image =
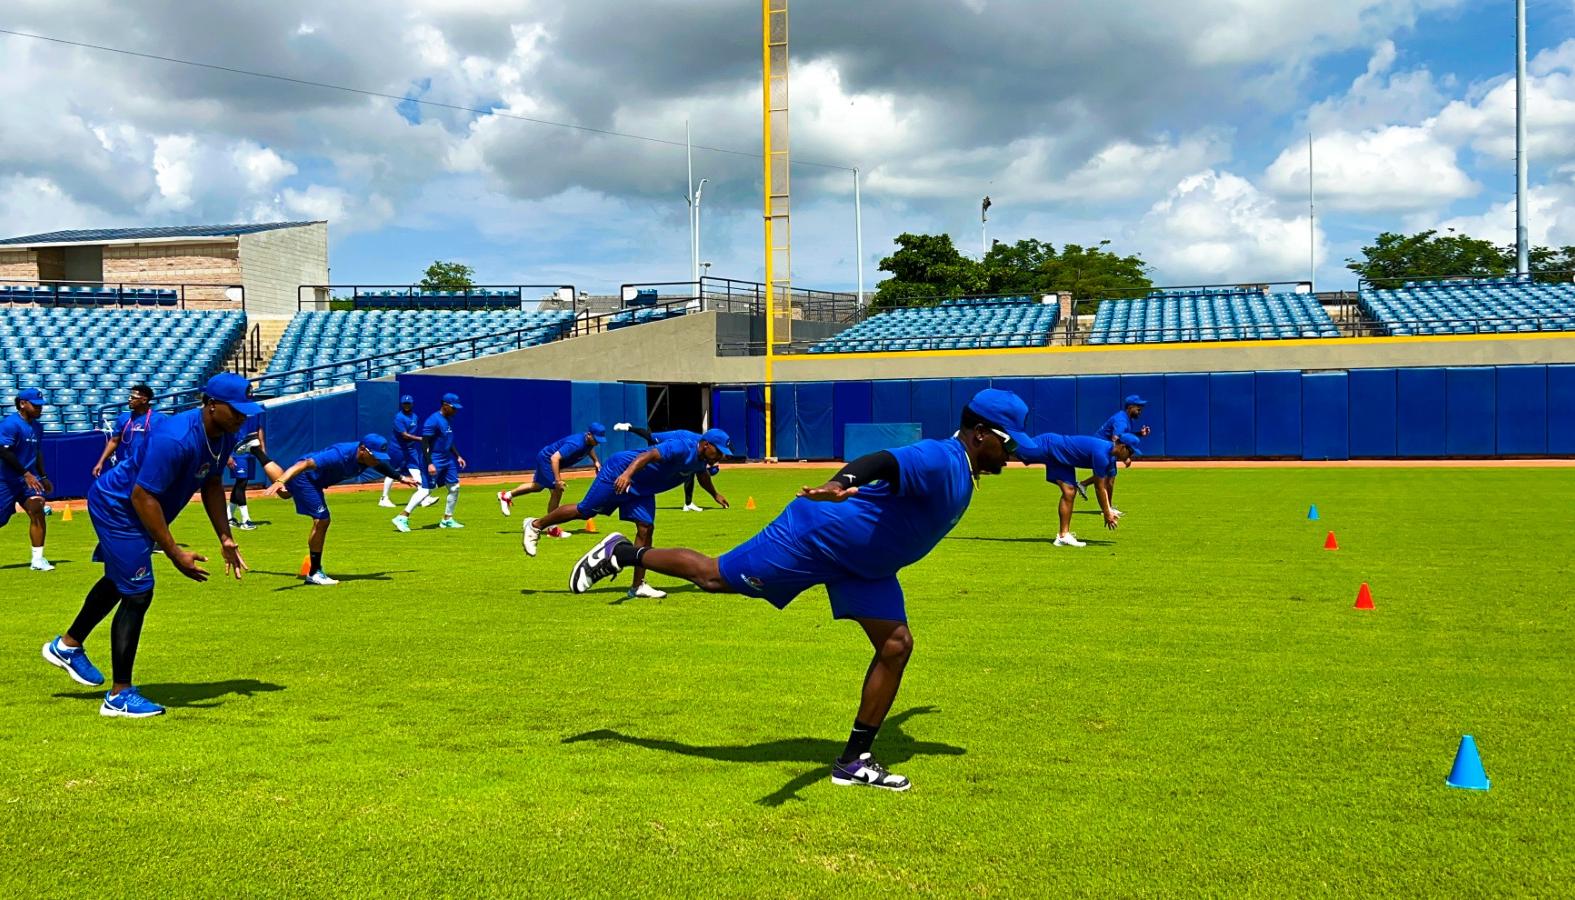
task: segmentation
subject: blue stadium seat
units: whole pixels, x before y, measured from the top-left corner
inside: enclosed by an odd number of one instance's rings
[[[1365,289],[1360,293],[1360,309],[1392,335],[1496,333],[1575,330],[1575,283],[1538,283],[1510,277],[1427,283],[1406,283],[1401,288],[1381,290]]]
[[[1086,343],[1098,345],[1144,343],[1206,342],[1304,337],[1318,338],[1339,336],[1338,328],[1312,295],[1296,293],[1266,293],[1261,290],[1214,288],[1155,292],[1144,298],[1103,300],[1100,304]]]
[[[1043,303],[1033,296],[945,300],[937,306],[898,309],[876,314],[831,338],[809,347],[811,353],[845,353],[1045,346],[1059,318],[1059,303]]]

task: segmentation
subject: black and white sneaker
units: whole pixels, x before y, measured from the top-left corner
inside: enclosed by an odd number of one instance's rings
[[[579,560],[572,571],[570,581],[570,589],[572,593],[578,594],[586,592],[597,583],[615,576],[622,569],[613,553],[614,549],[621,544],[628,543],[628,539],[618,533],[611,533]]]
[[[874,759],[870,753],[866,752],[853,761],[846,763],[839,761],[834,764],[831,777],[833,784],[839,786],[867,786],[900,792],[909,789],[911,782],[906,777],[889,772],[886,768]]]

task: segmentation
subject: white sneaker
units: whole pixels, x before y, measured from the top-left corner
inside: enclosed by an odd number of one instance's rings
[[[55,566],[46,559],[33,559],[30,565],[30,570],[45,572],[54,570]]]
[[[426,508],[437,504],[441,500],[434,494],[432,494],[422,500],[423,501],[419,504],[420,508]]]
[[[703,512],[705,509],[695,504],[690,503],[683,506],[683,511],[690,512]]]
[[[402,514],[395,517],[391,520],[397,531],[407,534],[410,530],[408,517]]]
[[[646,582],[642,582],[641,584],[627,592],[626,596],[630,598],[637,598],[660,599],[667,597],[667,593],[653,587]]]
[[[385,496],[379,502],[378,506],[385,508],[398,508],[398,505],[394,503],[391,499]]]
[[[1053,543],[1054,546],[1087,547],[1086,542],[1079,541],[1073,533],[1068,532],[1067,534],[1061,535],[1056,538]]]
[[[1119,518],[1125,514],[1121,510],[1117,509],[1112,506],[1109,513]]]
[[[522,547],[527,556],[534,557],[537,552],[537,544],[541,531],[534,519],[528,519],[524,524],[522,530]]]
[[[614,431],[624,432],[629,431],[631,427],[631,423],[625,422],[615,423],[613,427]]]
[[[306,582],[313,585],[328,586],[333,586],[339,584],[339,582],[320,571],[310,575],[306,578]]]
[[[512,512],[512,499],[504,492],[498,492],[496,496],[499,503],[502,514],[506,516],[511,516]]]

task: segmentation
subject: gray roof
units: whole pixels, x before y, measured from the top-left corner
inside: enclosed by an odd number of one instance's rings
[[[171,226],[131,228],[68,230],[0,239],[0,245],[73,244],[89,244],[106,242],[180,238],[229,237],[273,230],[317,224],[311,221],[195,226]]]

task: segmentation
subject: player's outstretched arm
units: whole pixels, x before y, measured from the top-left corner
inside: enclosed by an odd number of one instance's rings
[[[900,485],[900,467],[895,455],[886,449],[857,458],[848,463],[823,485],[814,489],[805,485],[796,496],[818,501],[839,502],[857,494],[860,486],[882,481],[896,486]]]
[[[181,547],[175,543],[163,511],[156,497],[138,484],[132,489],[131,502],[139,520],[154,542],[182,575],[198,582],[206,581],[209,575],[198,563],[207,562],[205,557]],[[225,526],[227,530],[227,511],[223,511],[226,521]],[[220,495],[222,511],[223,496],[221,489]],[[206,506],[206,489],[203,500]]]
[[[726,498],[715,489],[713,480],[708,470],[703,469],[697,473],[697,480],[701,486],[713,499],[721,508],[726,509],[730,508],[730,505]]]
[[[216,535],[220,539],[221,552],[225,562],[226,574],[232,575],[236,580],[240,580],[247,567],[240,554],[229,525],[226,495],[220,477],[214,476],[205,481],[201,489],[201,495],[204,507]]]
[[[270,464],[268,470],[272,483],[264,492],[265,497],[275,496],[286,487],[286,483],[304,472],[316,468],[315,461],[309,458],[298,461],[285,470],[275,473],[278,468],[276,464]]]
[[[1112,484],[1112,479],[1108,477],[1096,477],[1095,481],[1096,497],[1104,518],[1107,529],[1114,530],[1119,525],[1119,519],[1114,515],[1110,495],[1110,491]]]
[[[619,476],[616,480],[615,485],[616,492],[620,494],[626,492],[635,473],[650,463],[661,460],[661,455],[658,448],[654,447],[639,454]]]
[[[115,453],[121,443],[119,433],[110,436],[102,453],[92,469],[92,475],[95,479],[101,476],[104,467],[111,455]]]

